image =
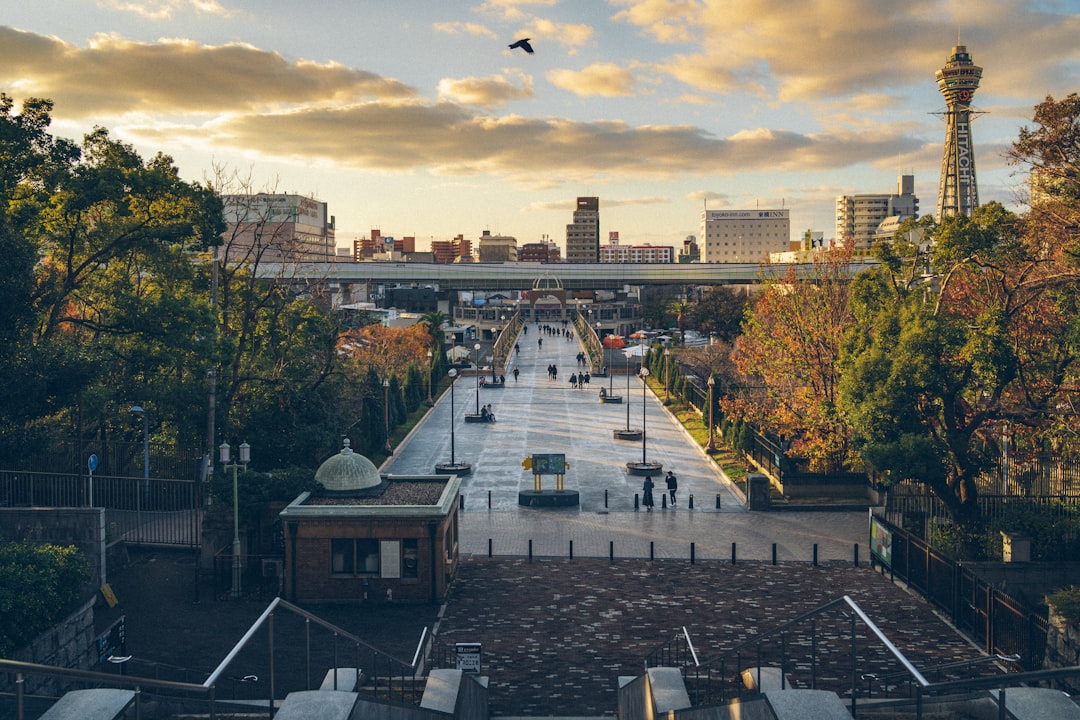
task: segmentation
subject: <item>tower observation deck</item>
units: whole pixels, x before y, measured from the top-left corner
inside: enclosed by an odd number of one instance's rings
[[[958,45],[953,47],[945,66],[935,73],[939,90],[945,98],[947,109],[945,114],[947,126],[936,208],[936,218],[939,222],[945,217],[957,215],[969,216],[979,204],[973,141],[970,127],[972,111],[971,103],[981,78],[982,68],[973,63],[964,45]]]

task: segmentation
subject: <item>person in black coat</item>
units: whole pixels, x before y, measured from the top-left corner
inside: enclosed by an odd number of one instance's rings
[[[646,507],[647,512],[651,512],[654,504],[653,492],[654,484],[651,476],[646,476],[643,485],[643,497],[642,504]]]
[[[676,503],[676,494],[678,486],[676,477],[670,469],[666,476],[666,484],[669,495],[670,503],[673,507]]]

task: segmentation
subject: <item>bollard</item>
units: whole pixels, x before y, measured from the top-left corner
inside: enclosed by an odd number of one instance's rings
[[[654,560],[655,556],[654,555],[654,541],[650,541],[649,547],[650,549],[649,557],[650,561]]]
[[[717,492],[715,502],[715,509],[720,510],[721,508],[721,494]]]
[[[532,539],[528,539],[528,560],[531,564],[533,556],[533,543]]]
[[[690,563],[691,565],[695,564],[696,554],[696,544],[693,542],[691,542],[690,547]]]
[[[493,541],[490,537],[488,540],[488,557],[491,558],[493,553]]]
[[[464,495],[459,495],[459,506],[461,510],[465,510],[465,500]]]
[[[854,566],[859,568],[859,544],[855,542],[854,547]]]
[[[663,492],[662,493],[662,509],[667,509],[667,494]]]
[[[694,495],[690,493],[688,501],[688,509],[692,510],[693,508],[694,510]]]
[[[638,493],[634,493],[634,509],[635,511],[639,510],[639,497]]]
[[[487,505],[488,509],[491,509],[492,505],[492,491],[489,490],[487,493]]]
[[[777,565],[777,544],[772,542],[772,565]]]
[[[732,541],[731,548],[731,564],[734,565],[736,564],[736,543]]]
[[[573,560],[573,540],[569,540],[569,559]]]
[[[609,561],[614,563],[614,542],[609,540]]]
[[[604,509],[608,508],[608,491],[606,488],[604,491]]]
[[[818,544],[814,542],[813,547],[813,566],[816,567],[818,566]]]

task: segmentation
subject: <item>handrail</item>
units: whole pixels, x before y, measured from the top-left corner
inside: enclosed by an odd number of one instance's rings
[[[1003,655],[999,653],[972,659],[952,661],[926,668],[926,673],[928,674],[956,668],[969,667],[997,662],[1012,663],[1019,662],[1021,658],[1020,654]],[[894,678],[907,674],[907,669],[884,674],[870,673],[865,673],[859,677],[865,680],[875,680],[886,682]]]
[[[418,660],[423,650],[428,633],[428,628],[425,626],[422,631],[421,636],[412,660],[411,667],[417,667]]]
[[[871,630],[885,646],[889,651],[909,672],[916,679],[920,685],[924,687],[930,684],[926,679],[903,654],[885,635],[876,625],[849,596],[843,596],[846,602],[859,617]]]
[[[682,626],[682,632],[685,638],[688,648],[693,659],[696,667],[700,667],[700,663],[696,652],[687,630],[685,626]]]
[[[204,694],[211,688],[203,685],[169,680],[163,680],[131,675],[124,675],[72,668],[68,668],[0,658],[0,670],[21,673],[43,674],[53,676],[60,676],[115,685],[138,687],[153,687],[187,691]]]
[[[369,644],[351,633],[277,596],[268,606],[205,681],[204,686],[214,684],[226,668],[249,641],[254,634],[278,607],[288,610],[309,620],[336,634],[344,637],[356,644],[380,654],[401,665],[416,669],[416,659],[411,663],[402,660]],[[425,626],[424,633],[428,630]]]

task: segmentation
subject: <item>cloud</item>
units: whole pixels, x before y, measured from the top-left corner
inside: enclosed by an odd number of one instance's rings
[[[165,107],[175,113],[206,113],[239,112],[291,104],[354,101],[361,98],[399,99],[415,96],[415,90],[397,81],[335,63],[318,63],[302,60],[288,61],[279,54],[242,44],[206,45],[187,40],[164,39],[154,43],[137,42],[112,35],[96,35],[86,48],[79,48],[54,38],[0,26],[0,85],[18,88],[20,93],[51,98],[64,115],[77,117],[160,111]]]
[[[578,48],[586,44],[593,36],[594,30],[591,26],[580,24],[557,23],[546,19],[533,18],[516,37],[524,36],[553,41],[570,48]],[[539,53],[541,43],[533,42]]]
[[[255,153],[268,157],[308,162],[322,162],[384,172],[425,172],[451,176],[489,175],[528,185],[634,178],[660,180],[683,175],[701,176],[785,170],[811,171],[844,167],[896,154],[898,148],[915,148],[922,141],[889,133],[848,131],[812,135],[767,129],[747,130],[722,139],[692,126],[635,126],[613,121],[583,122],[557,118],[495,117],[473,114],[459,103],[406,101],[397,103],[373,102],[330,108],[317,107],[284,112],[228,116],[194,128],[171,127],[166,130],[126,128],[158,142],[184,140]]]
[[[629,70],[611,63],[596,63],[578,71],[563,69],[550,71],[546,76],[547,80],[557,87],[583,97],[599,96],[608,97],[630,96],[634,94],[634,77]]]
[[[609,0],[612,5],[629,8],[614,14],[613,20],[627,22],[638,27],[658,41],[664,43],[691,42],[699,33],[693,22],[694,18],[699,16],[701,3],[694,0]]]
[[[560,0],[485,0],[476,8],[477,12],[493,15],[509,21],[515,21],[527,16],[521,7],[549,7],[557,5]]]
[[[510,70],[506,73],[511,77],[496,75],[484,78],[462,78],[458,79],[444,78],[438,82],[438,92],[440,99],[453,102],[491,108],[500,107],[510,100],[532,99],[535,95],[532,78],[519,71]]]
[[[474,35],[494,39],[498,37],[496,33],[483,25],[475,23],[462,22],[454,22],[436,23],[434,26],[435,30],[442,33],[452,35],[463,34]]]
[[[106,0],[103,5],[116,11],[131,13],[150,20],[167,20],[182,12],[190,9],[200,15],[210,15],[222,17],[232,17],[237,13],[226,8],[214,0],[136,0],[132,1],[116,0]]]
[[[1048,11],[1047,5],[1011,0],[983,0],[966,3],[926,0],[915,3],[875,3],[871,12],[864,0],[808,0],[787,12],[764,0],[609,0],[621,9],[614,17],[661,41],[697,44],[696,51],[678,53],[658,63],[659,70],[701,92],[724,94],[744,90],[783,102],[845,97],[852,94],[892,93],[900,87],[932,83],[933,71],[944,64],[950,48],[942,45],[943,28],[961,27],[975,63],[993,61],[994,71],[983,80],[997,92],[1023,97],[1029,95],[1031,78],[1045,78],[1056,88],[1068,87],[1080,57],[1080,46],[1074,41],[1080,32],[1080,15],[1065,9],[1059,15]]]

